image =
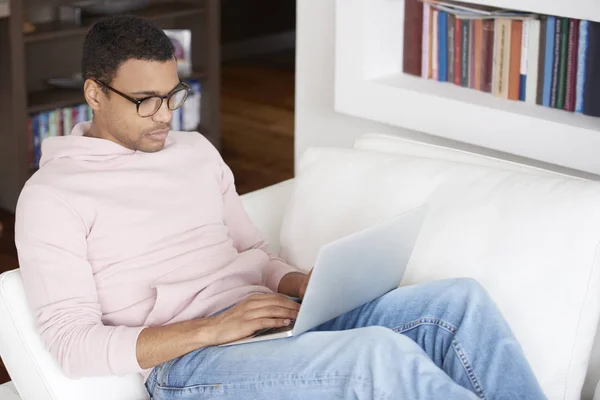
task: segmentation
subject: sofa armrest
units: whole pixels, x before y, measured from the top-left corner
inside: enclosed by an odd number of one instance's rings
[[[278,254],[280,246],[280,234],[281,226],[287,205],[293,186],[293,179],[291,179],[241,196],[246,211],[268,243],[271,252]]]

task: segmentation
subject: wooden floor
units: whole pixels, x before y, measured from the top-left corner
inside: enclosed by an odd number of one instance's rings
[[[224,160],[231,168],[235,176],[238,193],[243,194],[293,177],[294,131],[294,52],[286,52],[256,59],[233,62],[222,67],[222,92],[221,127],[223,140],[222,153]],[[0,222],[5,227],[0,235],[0,273],[17,267],[16,250],[14,246],[14,219],[12,215],[0,209]],[[9,380],[0,358],[0,384]]]

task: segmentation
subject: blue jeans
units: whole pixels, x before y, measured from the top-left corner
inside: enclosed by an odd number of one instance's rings
[[[207,399],[264,399],[268,400],[301,399],[313,400],[320,399],[444,399],[537,400],[545,397],[516,339],[497,308],[480,285],[472,279],[453,279],[400,288],[297,337],[226,347],[211,347],[200,349],[156,367],[147,380],[146,386],[153,400]]]

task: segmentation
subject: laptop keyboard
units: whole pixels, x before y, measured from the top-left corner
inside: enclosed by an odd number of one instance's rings
[[[274,334],[287,331],[292,330],[295,324],[295,320],[293,321],[292,321],[290,325],[282,327],[276,328],[268,328],[257,331],[254,333],[253,337],[256,337],[270,334]]]

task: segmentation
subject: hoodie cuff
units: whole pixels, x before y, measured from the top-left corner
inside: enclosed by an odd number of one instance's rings
[[[289,273],[294,272],[303,272],[298,269],[278,259],[274,259],[270,260],[266,270],[266,286],[271,290],[276,293],[278,292],[279,283],[283,277]]]

